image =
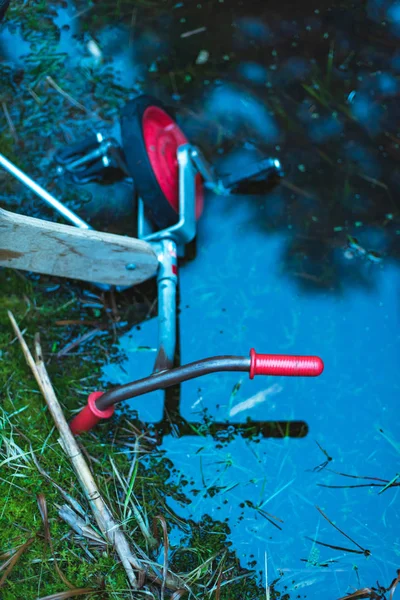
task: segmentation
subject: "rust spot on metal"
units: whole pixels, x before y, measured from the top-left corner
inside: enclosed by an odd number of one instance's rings
[[[162,345],[159,349],[155,363],[154,368],[154,372],[156,372],[163,371],[167,369],[171,369],[173,366],[173,361],[170,360],[167,355]]]
[[[14,259],[23,256],[23,253],[19,252],[12,251],[4,249],[0,249],[0,261],[5,261]]]

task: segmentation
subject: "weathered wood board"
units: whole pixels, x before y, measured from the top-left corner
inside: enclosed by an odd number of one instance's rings
[[[0,208],[0,265],[22,270],[97,283],[120,286],[131,286],[153,277],[157,273],[158,263],[156,255],[150,244],[134,238],[90,230],[82,230],[72,226],[54,223],[16,214]]]

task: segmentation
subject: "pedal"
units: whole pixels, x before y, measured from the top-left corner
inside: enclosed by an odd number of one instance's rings
[[[254,190],[259,190],[259,188],[277,178],[282,178],[284,174],[282,166],[279,160],[275,158],[266,158],[240,168],[235,173],[223,176],[219,178],[219,186],[230,193],[237,193],[241,194],[250,193]]]
[[[99,132],[83,140],[70,145],[57,151],[54,157],[58,165],[57,171],[59,175],[66,175],[73,182],[77,184],[85,184],[94,182],[105,183],[113,183],[122,179],[129,179],[129,174],[127,170],[123,153],[116,140],[112,138],[104,138]]]
[[[80,169],[76,169],[72,171],[67,171],[69,178],[73,183],[78,184],[86,184],[94,182],[102,182],[106,179],[107,171],[110,167],[110,162],[107,157],[103,157],[95,162],[84,166]]]
[[[61,165],[67,165],[69,164],[95,149],[99,148],[104,141],[104,137],[100,132],[89,136],[83,140],[74,143],[57,150],[54,156],[56,162]]]

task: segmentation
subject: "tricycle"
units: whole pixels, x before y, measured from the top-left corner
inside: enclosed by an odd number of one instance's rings
[[[40,186],[0,153],[0,165],[67,220],[72,225],[65,225],[25,216],[0,209],[0,265],[28,271],[90,282],[104,289],[115,289],[121,291],[155,276],[157,280],[159,341],[153,373],[149,376],[106,392],[93,392],[83,410],[72,420],[70,427],[75,434],[88,430],[101,420],[113,415],[115,403],[158,389],[164,389],[190,379],[217,371],[246,371],[252,379],[256,375],[297,376],[319,376],[324,365],[319,357],[261,354],[251,350],[249,357],[225,356],[209,358],[184,366],[175,366],[178,269],[178,257],[184,257],[187,245],[194,240],[203,208],[205,191],[224,195],[245,194],[251,183],[283,178],[283,170],[279,159],[266,157],[242,167],[234,173],[218,174],[198,147],[190,143],[176,121],[173,111],[151,96],[141,94],[122,108],[120,123],[122,143],[100,131],[80,141],[57,150],[54,157],[58,175],[66,176],[75,186],[91,182],[103,183],[112,171],[113,179],[130,180],[137,198],[137,238],[95,231],[88,223]],[[263,421],[258,428],[263,435],[271,435],[271,429]],[[227,423],[219,423],[213,429],[226,429]]]

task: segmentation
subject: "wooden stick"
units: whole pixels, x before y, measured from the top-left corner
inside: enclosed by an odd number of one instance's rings
[[[35,339],[36,362],[27,345],[12,313],[8,310],[8,315],[16,335],[20,343],[27,362],[33,373],[60,434],[62,446],[73,466],[82,488],[88,500],[99,528],[115,549],[125,569],[129,582],[134,589],[138,589],[138,581],[133,568],[143,572],[143,566],[131,549],[127,540],[119,525],[114,519],[109,509],[102,498],[89,468],[69,427],[56,396],[43,361],[39,339],[37,335]]]

